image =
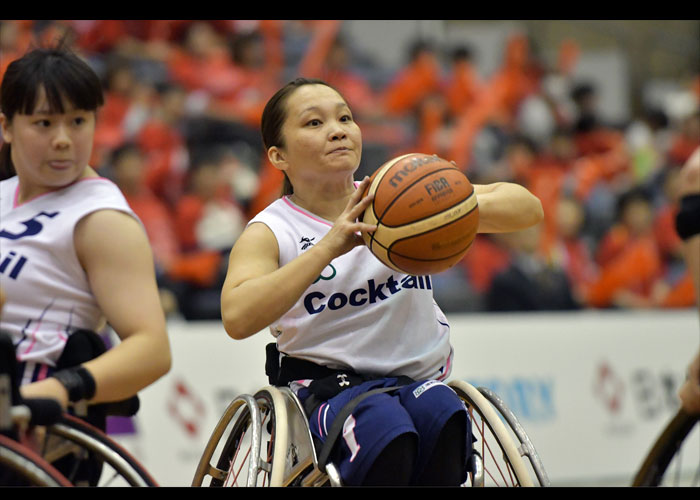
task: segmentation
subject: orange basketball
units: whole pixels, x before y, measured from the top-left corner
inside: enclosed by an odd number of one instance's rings
[[[371,182],[365,193],[374,193],[374,199],[363,215],[363,222],[377,225],[376,231],[363,234],[364,240],[371,252],[389,267],[397,271],[413,275],[435,274],[446,270],[462,259],[474,240],[478,228],[479,216],[478,204],[473,186],[465,175],[453,164],[434,155],[412,153],[395,158],[382,165],[371,177]]]

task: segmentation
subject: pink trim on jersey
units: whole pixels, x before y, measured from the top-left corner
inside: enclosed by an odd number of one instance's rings
[[[316,221],[332,227],[332,223],[326,220],[320,218],[301,208],[297,206],[291,201],[286,194],[282,199],[289,207],[298,212]],[[354,181],[355,189],[360,184],[356,181]]]
[[[41,324],[41,320],[40,320],[36,322],[36,326],[34,330],[31,334],[31,335],[33,339],[30,345],[25,350],[23,354],[25,355],[29,353],[33,348],[37,341],[37,339],[36,334]]]
[[[13,209],[37,199],[60,190],[65,189],[76,184],[80,182],[89,181],[105,181],[113,184],[112,181],[103,177],[90,177],[86,178],[80,179],[62,188],[37,195],[35,197],[31,198],[20,204],[17,203],[19,192],[19,182],[15,189],[15,193],[13,199]]]
[[[438,381],[442,381],[447,378],[447,377],[451,370],[451,364],[453,356],[453,353],[451,349],[451,351],[446,364],[443,375],[437,378]]]
[[[316,221],[324,224],[329,226],[333,225],[329,222],[317,217],[295,205],[289,200],[287,196],[284,196],[282,199],[289,207],[298,212]]]

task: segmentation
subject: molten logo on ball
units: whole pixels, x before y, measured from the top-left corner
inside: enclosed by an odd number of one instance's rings
[[[390,182],[393,187],[397,187],[399,183],[401,183],[403,179],[407,177],[418,168],[421,166],[438,161],[442,161],[438,157],[432,156],[422,156],[410,158],[410,161],[403,163],[401,168],[393,172]]]

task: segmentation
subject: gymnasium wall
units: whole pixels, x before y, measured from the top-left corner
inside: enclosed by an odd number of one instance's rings
[[[521,421],[539,454],[554,486],[627,485],[656,436],[678,407],[677,393],[689,361],[700,345],[697,310],[666,312],[588,312],[559,314],[463,315],[451,316],[451,338],[457,355],[451,379],[464,379],[476,386],[485,385],[500,395]],[[230,401],[238,394],[255,391],[268,384],[264,372],[264,346],[272,339],[266,331],[243,341],[230,340],[217,322],[171,322],[169,328],[174,360],[171,373],[141,393],[142,408],[136,419],[111,421],[110,427],[116,438],[141,460],[162,486],[189,486],[208,437]]]

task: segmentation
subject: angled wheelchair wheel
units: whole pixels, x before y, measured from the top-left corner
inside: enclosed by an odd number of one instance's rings
[[[632,486],[700,486],[700,415],[689,415],[680,409],[660,434],[642,463],[633,481]]]
[[[73,486],[70,481],[42,457],[26,447],[4,435],[0,434],[0,486],[27,486],[50,487],[69,487]]]
[[[473,449],[475,456],[475,470],[470,474],[472,486],[536,486],[535,476],[524,459],[525,452],[515,432],[508,426],[495,406],[476,388],[464,381],[453,381],[448,384],[464,402],[468,410],[472,423],[472,431],[476,440]]]
[[[72,415],[64,414],[60,421],[47,427],[41,453],[45,459],[55,465],[75,486],[159,486],[148,472],[131,454],[100,430]]]
[[[282,394],[276,387],[266,387],[253,396],[243,395],[233,400],[218,423],[205,449],[193,481],[192,486],[202,486],[206,476],[210,476],[211,480],[208,486],[217,487],[246,486],[283,486],[283,472],[280,467],[273,471],[273,462],[283,464],[287,446],[287,435],[283,426],[278,423],[287,421],[286,408]]]
[[[289,388],[269,386],[262,389],[254,395],[241,395],[232,401],[218,422],[205,448],[191,486],[231,487],[236,486],[318,486],[328,482],[328,477],[318,471],[316,458],[307,421],[300,404]]]

